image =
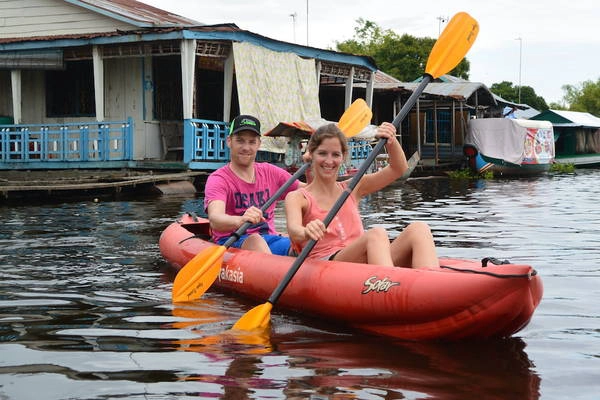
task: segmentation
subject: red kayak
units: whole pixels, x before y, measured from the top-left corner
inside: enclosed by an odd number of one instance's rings
[[[439,268],[413,269],[334,261],[308,260],[304,262],[277,302],[276,308],[290,310],[347,326],[369,333],[407,340],[422,340],[509,337],[527,325],[542,298],[543,288],[541,279],[530,265],[505,264],[497,265],[485,259],[481,261],[441,258]],[[294,261],[292,257],[269,255],[231,248],[225,252],[219,277],[212,286],[231,291],[263,303],[278,285]],[[173,267],[180,269],[200,251],[214,244],[209,241],[210,233],[208,220],[187,214],[163,230],[159,242],[161,254]]]

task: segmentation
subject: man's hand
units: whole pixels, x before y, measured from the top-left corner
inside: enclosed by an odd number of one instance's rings
[[[242,216],[242,218],[244,222],[249,222],[252,224],[257,224],[260,222],[265,221],[262,211],[258,208],[254,206],[252,206],[246,210]]]

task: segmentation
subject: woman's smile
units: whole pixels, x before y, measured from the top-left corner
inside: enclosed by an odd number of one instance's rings
[[[324,173],[322,174],[330,175],[334,174],[337,176],[340,166],[343,161],[343,154],[339,140],[336,138],[329,138],[324,140],[315,150],[312,155],[314,164]]]

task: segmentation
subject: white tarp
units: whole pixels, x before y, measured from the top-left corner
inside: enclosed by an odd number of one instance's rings
[[[262,133],[269,131],[281,121],[303,121],[321,118],[318,94],[318,86],[315,61],[311,59],[304,59],[292,53],[275,52],[246,42],[233,42],[233,49],[240,113],[254,115],[261,121]],[[261,150],[281,153],[285,153],[287,140],[275,138],[263,138]]]
[[[473,145],[482,155],[520,165],[524,160],[531,161],[535,159],[539,162],[549,162],[554,156],[553,128],[551,123],[546,121],[500,118],[489,118],[485,119],[469,119],[469,126],[465,144]]]

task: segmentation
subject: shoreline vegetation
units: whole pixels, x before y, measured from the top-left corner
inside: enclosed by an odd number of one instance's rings
[[[467,168],[448,171],[444,173],[451,179],[466,179],[464,180],[470,179],[474,180],[479,179],[489,180],[495,177],[492,171],[488,171],[481,173],[477,173]],[[561,163],[553,163],[550,167],[548,173],[559,174],[568,174],[575,173],[576,169],[574,164],[570,163],[563,164]]]

